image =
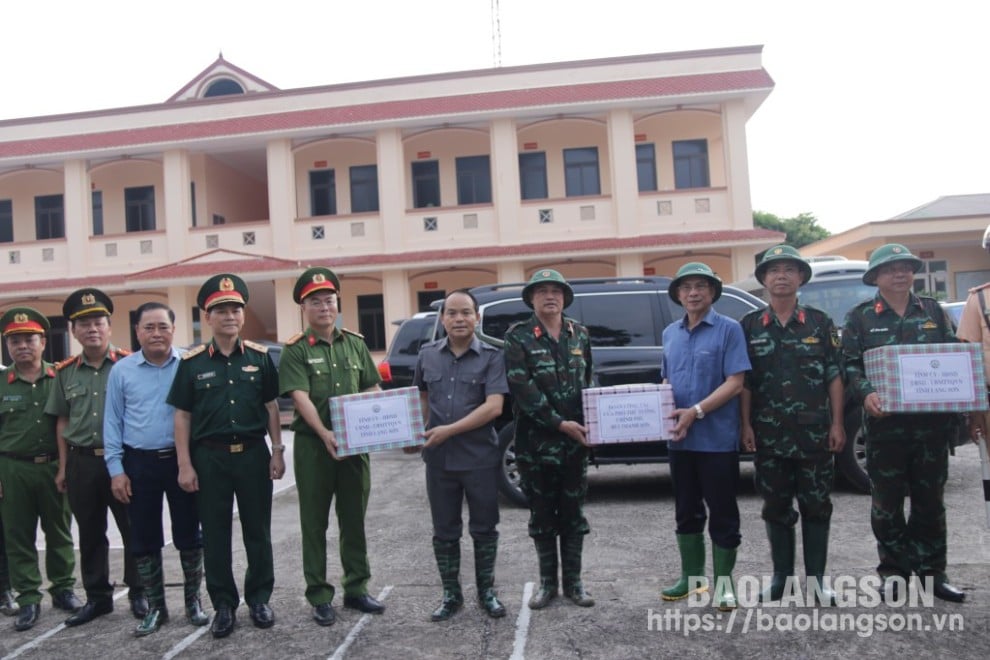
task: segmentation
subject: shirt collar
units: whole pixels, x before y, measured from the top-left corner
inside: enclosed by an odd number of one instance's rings
[[[716,313],[713,305],[711,306],[708,311],[698,324],[706,324],[710,326],[714,325],[714,316]],[[688,317],[686,313],[681,318],[679,323],[683,329],[688,330]]]
[[[305,331],[305,338],[308,345],[312,346],[321,341],[325,343],[331,343],[340,339],[343,335],[342,331],[334,325],[331,335],[331,341],[327,342],[310,327],[307,327]]]
[[[468,345],[468,350],[480,355],[480,345],[481,343],[477,336],[473,336],[469,346]],[[441,352],[445,350],[453,355],[453,351],[449,347],[448,337],[444,336],[440,341],[438,348]]]
[[[216,343],[215,338],[212,338],[208,347],[208,354],[211,359],[217,355],[223,355]],[[244,352],[244,348],[240,337],[238,337],[232,353]]]
[[[167,365],[173,360],[181,358],[181,354],[177,348],[173,345],[170,350],[170,356],[161,366],[148,361],[142,349],[138,351],[138,358],[139,362],[158,367]]]
[[[881,314],[885,311],[892,309],[888,302],[884,299],[878,289],[874,299],[874,303],[873,307],[876,314]],[[915,307],[923,310],[923,306],[920,300],[913,292],[909,292],[909,300],[907,308],[908,309]]]
[[[6,371],[6,379],[8,384],[12,383],[16,380],[22,380],[25,382],[33,382],[22,379],[16,367],[16,364],[11,364]],[[53,378],[57,375],[53,365],[43,361],[41,377],[48,377]]]
[[[805,308],[797,304],[788,321],[788,325],[793,322],[802,325],[806,323],[806,313]],[[777,316],[769,305],[764,310],[761,316],[761,323],[764,328],[774,323],[780,324]]]

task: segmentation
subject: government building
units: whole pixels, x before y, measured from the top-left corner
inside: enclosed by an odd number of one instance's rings
[[[536,268],[553,267],[569,278],[671,275],[686,261],[705,260],[729,283],[751,273],[754,254],[779,241],[782,235],[753,227],[748,175],[746,124],[774,88],[757,46],[657,54],[470,71],[283,90],[220,57],[161,104],[0,121],[0,309],[23,304],[38,308],[54,322],[48,357],[57,359],[74,352],[60,308],[67,293],[85,285],[101,288],[114,298],[114,342],[129,348],[133,310],[148,299],[167,302],[177,314],[176,345],[184,346],[210,338],[196,307],[196,292],[205,278],[224,270],[242,275],[251,289],[244,337],[282,341],[303,327],[291,294],[295,279],[306,266],[325,265],[341,275],[341,325],[363,332],[372,351],[384,351],[397,321],[409,316],[456,287],[525,281]]]

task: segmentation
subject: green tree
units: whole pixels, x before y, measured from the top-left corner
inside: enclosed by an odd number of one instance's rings
[[[762,211],[754,211],[753,216],[754,226],[770,230],[782,232],[786,234],[785,242],[797,249],[831,235],[826,228],[819,226],[817,218],[812,213],[803,213],[791,218],[781,218],[774,214]],[[756,255],[757,263],[762,257],[762,253]]]

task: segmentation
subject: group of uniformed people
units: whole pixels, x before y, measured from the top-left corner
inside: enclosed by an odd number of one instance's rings
[[[163,302],[147,302],[137,310],[136,333],[142,350],[132,354],[110,344],[112,300],[96,288],[79,289],[66,299],[63,311],[83,352],[54,366],[41,360],[49,321],[34,308],[14,307],[1,316],[0,328],[13,362],[0,381],[0,513],[10,578],[0,562],[0,611],[17,615],[15,630],[28,630],[39,620],[42,583],[34,539],[39,519],[46,538],[46,566],[53,606],[71,612],[66,625],[81,625],[113,610],[106,532],[107,510],[112,513],[125,543],[125,581],[139,637],[156,632],[168,619],[163,573],[162,500],[167,499],[183,575],[185,616],[192,625],[209,624],[198,597],[203,575],[215,613],[210,630],[217,639],[233,632],[240,598],[231,563],[233,504],[237,502],[247,558],[243,595],[253,624],[263,629],[273,625],[272,482],[285,474],[277,396],[290,396],[294,404],[294,466],[299,497],[305,594],[318,625],[334,624],[333,589],[326,576],[328,513],[336,497],[344,607],[380,614],[385,606],[366,592],[370,574],[364,528],[371,479],[367,454],[340,458],[329,410],[329,397],[379,390],[380,377],[362,336],[338,327],[340,281],[330,269],[316,267],[299,276],[293,292],[306,328],[286,342],[278,372],[264,345],[241,338],[249,292],[242,278],[226,272],[207,279],[196,298],[213,338],[183,355],[172,345],[175,313]],[[872,520],[883,578],[932,577],[936,597],[958,602],[965,597],[946,577],[945,485],[951,415],[888,414],[865,373],[863,351],[888,344],[956,342],[951,326],[936,301],[913,294],[913,276],[922,263],[903,246],[889,243],[873,252],[863,282],[878,285],[877,295],[848,312],[842,339],[826,313],[799,302],[798,292],[812,271],[796,250],[784,244],[767,250],[755,273],[769,294],[769,305],[736,322],[713,310],[723,284],[709,266],[694,261],[680,268],[667,291],[686,314],[664,330],[663,381],[673,386],[675,405],[670,457],[681,573],[661,597],[674,601],[706,588],[704,530],[709,523],[718,608],[736,608],[732,574],[741,537],[736,493],[739,449],[756,452],[756,476],[772,558],[773,579],[762,599],[780,600],[795,569],[795,526],[801,519],[805,573],[819,603],[835,601],[824,584],[835,455],[844,445],[844,382],[866,413],[868,468],[873,486]],[[590,449],[580,393],[593,382],[588,329],[564,315],[575,294],[560,272],[537,270],[521,294],[534,314],[507,330],[503,352],[477,339],[478,303],[467,289],[448,294],[439,315],[446,337],[421,349],[414,378],[428,424],[422,449],[442,598],[431,620],[449,620],[464,603],[459,577],[462,499],[467,499],[479,604],[490,617],[506,616],[493,582],[498,540],[497,472],[500,458],[494,424],[506,394],[512,394],[516,460],[531,513],[528,528],[536,549],[540,583],[528,607],[545,608],[560,592],[580,607],[595,604],[581,581],[583,540],[590,528],[583,512]],[[73,592],[75,561],[69,529],[70,510],[78,521],[85,604]],[[910,518],[904,519],[904,496],[911,497]]]

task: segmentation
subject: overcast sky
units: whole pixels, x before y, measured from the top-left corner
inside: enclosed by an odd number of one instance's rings
[[[763,63],[777,86],[747,126],[753,208],[786,217],[809,211],[834,233],[864,222],[889,218],[942,196],[990,192],[987,163],[990,158],[990,42],[985,1],[839,0],[812,3],[799,0],[610,0],[603,2],[564,0],[498,0],[502,66],[745,45],[764,45]],[[7,0],[4,4],[0,57],[3,85],[0,119],[157,103],[167,99],[223,52],[224,58],[282,89],[440,72],[489,68],[495,64],[491,0],[237,0],[174,0],[152,3],[132,0],[48,1]]]

